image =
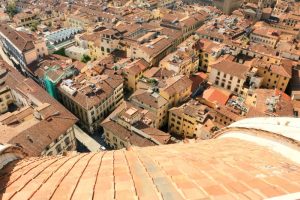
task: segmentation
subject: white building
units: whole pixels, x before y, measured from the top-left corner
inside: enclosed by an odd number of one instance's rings
[[[89,50],[87,49],[85,49],[80,47],[74,46],[70,46],[72,47],[69,47],[66,49],[65,50],[66,57],[67,55],[69,58],[73,58],[72,59],[81,61],[81,60],[83,56],[83,55],[87,55],[89,54]]]

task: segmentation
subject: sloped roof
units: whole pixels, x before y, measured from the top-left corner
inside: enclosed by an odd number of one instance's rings
[[[160,89],[167,93],[171,96],[177,93],[181,93],[192,86],[192,81],[186,76],[182,75],[178,75],[170,78],[165,81],[166,87]]]
[[[6,76],[5,85],[1,87],[6,87],[6,86],[22,95],[27,99],[34,99],[40,103],[49,106],[42,108],[39,112],[44,119],[40,120],[28,120],[15,127],[10,127],[6,125],[5,120],[1,119],[0,128],[0,143],[18,144],[24,148],[25,152],[31,156],[39,156],[43,150],[56,139],[65,132],[77,122],[77,118],[70,112],[66,109],[58,102],[54,98],[50,97],[48,93],[32,80],[24,77],[14,69],[6,64],[2,61],[3,66],[7,68],[9,72]],[[25,109],[26,113],[18,113],[24,117],[18,116],[21,119],[29,115],[28,112],[33,113],[32,109]],[[1,118],[6,118],[3,114]],[[31,138],[32,142],[28,139]]]
[[[228,91],[217,88],[212,86],[204,91],[202,97],[203,98],[210,102],[215,102],[222,105],[225,105],[229,98],[231,94]]]
[[[217,62],[213,64],[212,63],[211,68],[217,69],[215,70],[221,71],[226,74],[231,74],[229,75],[235,76],[241,79],[245,79],[246,78],[246,74],[249,72],[250,68],[250,66],[249,66],[232,61],[225,58],[225,60],[222,56]]]
[[[51,157],[29,158],[9,163],[0,173],[0,198],[5,199],[76,199],[198,199],[262,199],[300,191],[300,166],[287,158],[261,145],[239,139],[227,138],[218,139],[202,141],[195,143],[166,145],[142,148],[135,147],[128,151],[124,150],[84,154],[73,154],[65,156]]]
[[[5,24],[0,24],[0,32],[8,38],[21,52],[25,52],[30,50],[34,48],[34,45],[33,40],[34,40],[33,36],[23,32],[17,31],[10,27],[9,25]]]
[[[112,121],[108,121],[103,123],[100,125],[104,127],[103,128],[108,130],[114,133],[114,135],[115,135],[121,139],[121,140],[125,141],[129,140],[130,144],[141,147],[151,146],[156,145],[153,141],[146,139],[148,138],[143,137],[138,134],[132,134],[132,132],[116,122]]]

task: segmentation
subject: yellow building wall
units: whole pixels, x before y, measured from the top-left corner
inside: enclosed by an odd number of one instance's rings
[[[195,131],[196,119],[190,116],[186,115],[184,115],[183,124],[183,129],[182,127],[183,133],[186,137],[193,137],[196,130]]]
[[[13,103],[13,98],[11,94],[10,90],[8,90],[5,88],[4,90],[0,92],[0,113],[4,113],[8,111],[8,105],[12,103]]]
[[[90,56],[92,60],[96,60],[101,57],[101,52],[100,48],[96,47],[94,42],[93,41],[89,41],[88,44],[88,45]]]
[[[203,69],[204,69],[208,70],[206,72],[209,74],[211,72],[211,68],[210,66],[215,60],[216,62],[216,57],[211,56],[211,54],[205,52],[201,52],[200,55],[199,64],[200,62],[199,66]]]
[[[137,87],[136,87],[138,80],[142,77],[143,73],[141,71],[140,73],[135,75],[131,74],[128,74],[127,77],[128,80],[126,80],[128,89],[132,90],[133,92],[136,91]]]
[[[291,78],[286,77],[273,73],[272,72],[265,69],[259,69],[258,72],[259,76],[265,77],[264,78],[262,84],[263,87],[271,89],[276,88],[282,91],[285,91],[290,79]]]
[[[183,117],[176,115],[174,112],[170,111],[169,116],[169,124],[168,122],[169,128],[169,132],[174,133],[172,134],[176,134],[180,136],[183,136],[182,133]]]
[[[197,123],[195,118],[192,117],[184,114],[180,115],[180,116],[175,114],[174,112],[170,111],[169,118],[169,131],[172,133],[179,135],[183,137],[193,137],[196,131],[197,131],[196,128]]]
[[[157,128],[161,127],[167,123],[168,115],[167,117],[168,113],[168,105],[166,104],[167,105],[163,106],[158,110],[157,115],[159,127],[155,127]]]
[[[191,86],[187,88],[186,89],[184,92],[175,94],[176,95],[170,96],[167,92],[163,91],[160,91],[160,95],[169,101],[169,107],[172,107],[178,105],[179,101],[180,103],[181,101],[189,96],[190,96],[191,92]]]
[[[231,119],[226,116],[221,114],[222,113],[217,112],[217,115],[215,117],[215,122],[216,122],[225,126],[227,126],[234,122],[235,122],[235,121]]]
[[[106,143],[108,144],[115,149],[120,149],[124,148],[128,145],[127,142],[126,142],[122,140],[111,132],[106,129],[104,129],[104,134]]]

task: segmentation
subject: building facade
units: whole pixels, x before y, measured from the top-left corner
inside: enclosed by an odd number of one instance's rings
[[[76,150],[76,143],[74,131],[74,126],[78,119],[73,115],[60,104],[52,98],[40,87],[33,80],[25,78],[14,69],[6,64],[2,60],[1,64],[1,70],[6,70],[7,73],[2,75],[1,81],[5,80],[0,88],[1,94],[0,96],[2,113],[0,121],[0,129],[1,134],[6,134],[7,137],[0,137],[1,143],[8,143],[15,144],[21,147],[30,155],[53,155],[60,154],[65,151],[72,151]],[[8,132],[12,134],[7,135]]]
[[[20,66],[21,70],[28,75],[31,76],[31,73],[28,71],[27,66],[40,58],[44,57],[44,56],[48,55],[48,51],[46,46],[46,42],[42,39],[38,39],[29,34],[15,30],[9,26],[5,24],[0,24],[0,44],[5,52],[16,65]]]

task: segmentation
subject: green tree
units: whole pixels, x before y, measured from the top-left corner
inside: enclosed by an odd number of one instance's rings
[[[18,13],[18,12],[15,2],[11,1],[12,2],[9,2],[6,8],[6,11],[10,17],[12,17],[16,14]]]
[[[39,25],[38,21],[33,21],[30,26],[31,31],[36,31],[37,29],[38,23]]]
[[[86,63],[90,61],[91,59],[92,58],[88,55],[84,54],[81,59],[81,62]]]
[[[53,52],[53,54],[61,55],[62,56],[66,56],[65,52],[65,48],[62,48],[58,50]]]

